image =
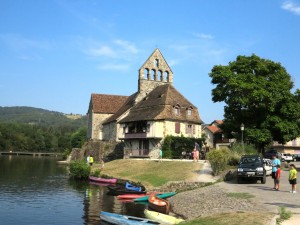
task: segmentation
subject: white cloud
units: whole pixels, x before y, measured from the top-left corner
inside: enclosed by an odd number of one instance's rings
[[[209,34],[199,33],[195,33],[194,36],[196,36],[198,38],[210,40],[214,39],[214,36],[213,36]]]
[[[130,68],[129,64],[101,64],[103,65],[99,65],[97,68],[101,70],[106,70],[121,71],[128,71],[129,67]]]
[[[283,9],[291,12],[297,15],[300,15],[300,6],[297,5],[291,1],[287,1],[283,3],[281,7]]]
[[[113,42],[117,45],[122,47],[127,53],[136,54],[138,53],[138,49],[136,48],[134,44],[130,43],[130,42],[119,39],[117,40],[116,40]]]
[[[101,56],[113,58],[117,56],[117,54],[111,47],[107,46],[103,45],[105,46],[91,48],[84,51],[86,54],[94,57],[98,57]]]

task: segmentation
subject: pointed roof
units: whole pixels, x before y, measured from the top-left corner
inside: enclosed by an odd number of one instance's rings
[[[143,99],[131,108],[129,114],[120,121],[121,123],[145,120],[171,120],[184,121],[196,123],[201,124],[203,123],[199,116],[198,109],[181,94],[170,84],[166,84],[157,87],[152,91]],[[176,106],[180,109],[180,113],[175,116],[174,109]],[[188,116],[187,109],[192,109],[192,114]]]
[[[153,68],[155,67],[154,62],[155,64],[154,59],[158,59],[159,61],[159,67],[161,68],[165,68],[163,69],[168,70],[172,73],[173,73],[170,67],[162,54],[158,48],[156,48],[153,52],[148,58],[145,62],[140,68],[139,70],[141,70],[145,68]]]
[[[112,114],[116,113],[121,106],[125,103],[128,98],[128,96],[113,95],[101,94],[92,94],[91,97],[90,103],[89,110],[92,110],[93,113],[99,113]]]
[[[212,125],[204,127],[210,131],[210,132],[214,134],[217,133],[221,132],[221,129],[219,127]]]

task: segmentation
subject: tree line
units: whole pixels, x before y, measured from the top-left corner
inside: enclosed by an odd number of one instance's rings
[[[75,128],[71,126],[63,125],[65,126],[41,126],[28,124],[16,123],[0,123],[0,151],[14,151],[37,152],[62,152],[66,150],[77,147],[81,147],[86,139],[86,127]]]

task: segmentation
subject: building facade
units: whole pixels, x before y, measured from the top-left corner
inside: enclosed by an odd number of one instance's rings
[[[182,94],[177,91],[173,85],[173,73],[159,49],[154,51],[138,71],[138,91],[130,96],[126,98],[126,100],[113,115],[109,116],[99,127],[101,135],[98,137],[102,140],[122,141],[124,144],[124,153],[125,157],[146,157],[157,158],[159,153],[159,149],[164,138],[168,135],[200,138],[202,133],[201,127],[202,121],[200,118],[197,107],[187,100]]]

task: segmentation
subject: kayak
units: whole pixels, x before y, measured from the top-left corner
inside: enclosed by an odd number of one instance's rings
[[[164,199],[158,198],[155,194],[151,194],[149,197],[148,201],[148,205],[149,209],[151,209],[157,212],[159,212],[165,214],[169,214],[170,209],[170,205],[169,201]]]
[[[112,224],[123,225],[133,225],[148,224],[152,225],[159,224],[159,222],[150,219],[144,218],[136,217],[112,213],[101,211],[100,214],[101,221],[102,220]]]
[[[107,187],[109,190],[108,194],[115,195],[130,194],[146,194],[146,191],[135,191],[126,189],[125,186],[117,186],[115,187],[109,186]]]
[[[131,184],[128,182],[126,182],[125,187],[126,189],[134,191],[140,191],[138,192],[142,191],[142,187],[140,186],[136,186],[132,184]]]
[[[147,194],[121,194],[123,195],[118,195],[117,198],[120,199],[134,199],[142,197],[147,196]]]
[[[162,198],[164,199],[175,195],[177,193],[175,192],[165,192],[167,193],[157,194],[156,195],[157,197]],[[145,196],[143,197],[137,198],[132,201],[136,202],[148,201],[149,196]]]
[[[117,183],[117,179],[115,178],[101,178],[90,176],[89,175],[89,180],[93,182],[108,183],[112,184],[116,184]]]
[[[144,212],[145,216],[150,219],[153,220],[154,220],[163,224],[176,224],[180,223],[184,221],[183,219],[179,219],[175,217],[168,215],[153,211],[152,211],[145,209]]]

